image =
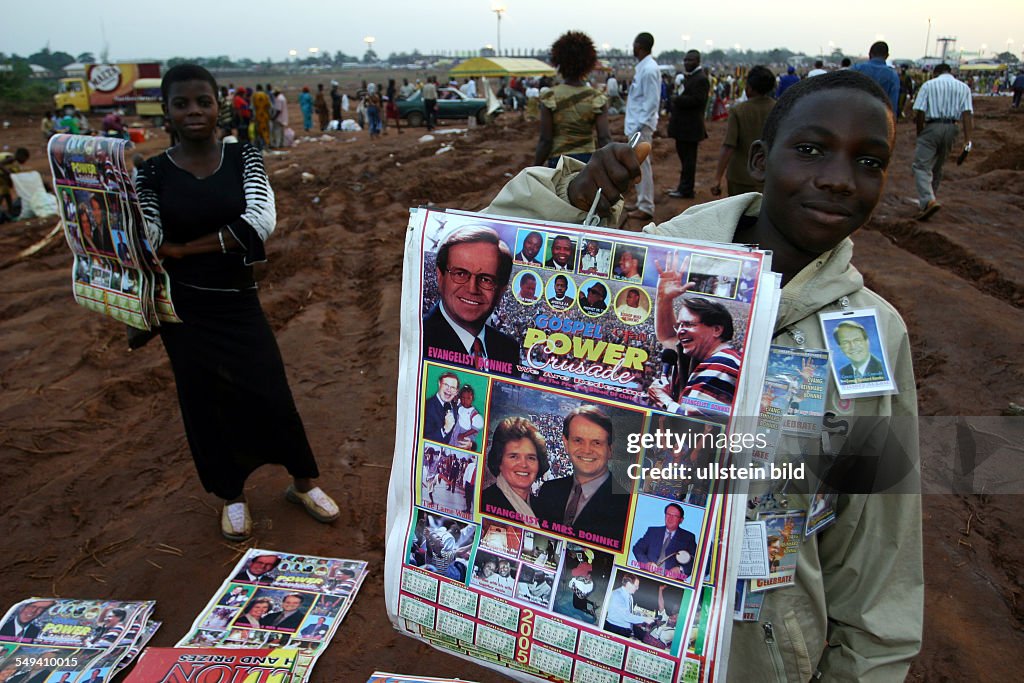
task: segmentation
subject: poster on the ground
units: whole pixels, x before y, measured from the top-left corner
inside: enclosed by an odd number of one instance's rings
[[[193,623],[189,631],[175,646],[181,648],[293,648],[296,652],[290,675],[282,679],[281,683],[298,683],[307,680],[315,662],[330,643],[352,603],[366,575],[366,562],[250,548]]]
[[[136,653],[135,647],[155,606],[154,601],[129,601],[62,598],[29,598],[12,606],[0,622],[0,680],[12,680],[69,683],[109,681]]]
[[[292,680],[293,670],[297,662],[297,650],[293,648],[254,648],[242,649],[220,648],[147,648],[123,683],[190,682],[221,681],[235,683],[287,683]]]
[[[523,681],[654,682],[713,679],[723,671],[734,597],[727,552],[734,538],[741,543],[744,505],[737,497],[751,468],[740,467],[754,445],[756,417],[778,299],[778,277],[769,272],[769,254],[739,246],[696,243],[604,229],[466,213],[413,210],[406,245],[396,447],[389,497],[385,593],[390,617],[398,630]]]

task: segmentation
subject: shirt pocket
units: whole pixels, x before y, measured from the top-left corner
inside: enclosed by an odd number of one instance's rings
[[[797,668],[797,681],[810,681],[814,670],[800,624],[795,612],[791,610],[784,615],[783,622],[783,632],[781,636],[780,648],[787,663],[795,660]]]

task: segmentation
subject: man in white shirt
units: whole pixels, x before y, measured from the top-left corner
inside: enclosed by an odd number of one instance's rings
[[[620,586],[611,593],[604,626],[604,630],[608,631],[627,638],[641,639],[642,631],[633,627],[653,622],[653,617],[642,616],[634,612],[635,605],[633,596],[640,587],[640,577],[630,574],[620,573]]]
[[[286,97],[280,90],[276,90],[273,94],[273,100],[275,113],[272,123],[271,146],[275,148],[285,147],[285,138],[284,133],[289,124],[289,120]]]
[[[476,87],[475,80],[471,79],[465,79],[465,81],[460,88],[461,92],[468,97],[473,98],[477,98],[477,92]]]
[[[625,303],[620,304],[616,310],[617,315],[625,322],[632,324],[636,324],[644,320],[647,316],[649,310],[640,306],[640,290],[634,287],[631,287],[625,290],[624,294],[619,296],[619,300],[625,299]]]
[[[807,75],[808,78],[812,77],[826,74],[827,72],[823,67],[823,60],[815,60],[815,68],[809,71]]]
[[[606,94],[608,98],[608,106],[609,114],[616,113],[622,113],[623,107],[623,103],[618,82],[613,73],[608,78],[606,82]]]
[[[592,274],[606,276],[609,274],[610,262],[610,250],[602,247],[602,244],[595,240],[587,240],[584,245],[584,252],[581,256],[580,263],[580,272],[584,274]]]
[[[470,459],[464,471],[462,479],[464,490],[466,506],[466,511],[471,511],[474,498],[474,494],[476,478],[476,463],[475,459]]]
[[[618,82],[614,75],[610,75],[606,81],[606,93],[609,98],[618,97],[620,93],[619,94],[619,89]]]
[[[917,135],[917,142],[912,167],[921,210],[915,218],[920,221],[927,221],[941,206],[935,196],[942,177],[942,167],[957,137],[957,122],[962,125],[966,152],[970,148],[973,129],[973,107],[970,87],[953,77],[949,64],[939,64],[934,67],[933,78],[921,86],[913,105]]]
[[[661,78],[658,65],[651,55],[655,38],[649,33],[644,32],[637,35],[633,44],[633,52],[638,61],[633,79],[629,89],[624,126],[625,135],[629,137],[638,131],[641,135],[640,140],[651,143],[658,122],[661,88]],[[649,221],[653,219],[654,209],[654,183],[650,159],[646,158],[641,165],[641,179],[637,187],[637,203],[632,206],[627,206],[629,218]]]

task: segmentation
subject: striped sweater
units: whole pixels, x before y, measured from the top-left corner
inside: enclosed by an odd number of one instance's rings
[[[679,399],[680,407],[678,412],[685,414],[727,414],[734,398],[741,360],[740,352],[723,343],[692,370],[681,391]],[[679,347],[680,358],[684,357]]]

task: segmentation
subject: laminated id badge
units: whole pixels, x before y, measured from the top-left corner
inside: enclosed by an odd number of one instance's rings
[[[804,532],[805,538],[810,536],[831,525],[836,519],[836,502],[839,494],[829,490],[823,482],[813,496],[807,513]]]
[[[772,345],[770,349],[766,379],[784,383],[786,387],[785,403],[780,422],[781,431],[792,435],[813,437],[820,434],[825,407],[829,352],[823,349],[796,348],[777,345]]]
[[[897,389],[892,376],[891,366],[882,341],[882,332],[875,309],[853,309],[837,312],[819,314],[826,345],[830,354],[830,367],[840,398],[857,398],[896,393]]]

